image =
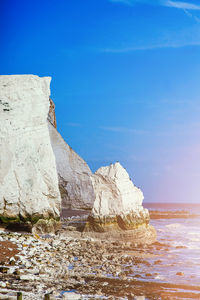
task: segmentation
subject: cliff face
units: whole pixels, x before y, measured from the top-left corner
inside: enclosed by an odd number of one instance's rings
[[[0,76],[0,221],[17,224],[25,223],[30,227],[36,228],[36,223],[42,225],[41,219],[51,220],[51,230],[53,225],[52,220],[59,219],[61,199],[58,187],[58,181],[55,160],[50,141],[47,123],[47,118],[49,107],[49,97],[50,91],[49,87],[51,78],[49,77],[40,78],[32,75],[14,75],[10,76]],[[48,223],[44,226],[48,227]]]
[[[79,155],[75,153],[72,149],[64,140],[53,125],[49,122],[49,130],[51,142],[54,153],[56,160],[56,164],[59,180],[59,185],[62,201],[62,208],[75,209],[82,209],[86,210],[92,208],[95,198],[91,179],[90,177],[92,174],[90,169],[86,163]]]
[[[149,224],[149,212],[142,207],[143,193],[132,183],[126,170],[118,163],[106,167],[102,167],[93,174],[84,160],[77,155],[63,139],[56,128],[55,105],[49,97],[50,93],[49,87],[50,81],[49,77],[40,78],[32,75],[14,75],[10,76],[0,76],[0,222],[12,225],[24,225],[30,230],[51,232],[57,229],[62,197],[62,208],[92,210],[84,228],[84,232],[111,233],[118,238],[124,235],[141,243],[152,242],[155,238],[155,231]]]
[[[57,127],[56,117],[55,112],[55,105],[52,99],[50,97],[49,99],[49,103],[50,101],[49,108],[48,116],[48,120],[56,129]]]
[[[128,174],[124,168],[118,162],[107,167],[103,167],[97,170],[95,174],[91,176],[95,195],[95,199],[92,211],[88,219],[88,221],[85,227],[85,231],[89,231],[105,233],[112,231],[112,235],[117,235],[117,231],[121,237],[123,235],[134,239],[142,243],[151,243],[155,238],[156,234],[154,229],[149,224],[149,215],[148,210],[143,208],[142,204],[143,198],[143,194],[141,190],[134,185],[130,179]],[[122,231],[127,233],[121,234]]]

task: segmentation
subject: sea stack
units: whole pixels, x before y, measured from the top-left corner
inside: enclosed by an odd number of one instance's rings
[[[83,210],[90,210],[92,209],[95,197],[91,177],[92,173],[89,167],[85,161],[68,145],[59,133],[56,128],[55,106],[52,100],[50,98],[50,109],[48,118],[49,124],[48,124],[51,142],[52,147],[55,155],[57,171],[59,180],[59,184],[60,192],[62,200],[62,209]]]
[[[88,219],[85,229],[85,231],[89,231],[105,233],[110,233],[110,235],[115,236],[134,237],[134,241],[138,243],[152,243],[156,237],[155,229],[149,225],[149,211],[142,206],[143,194],[141,190],[134,185],[125,169],[124,169],[118,161],[117,163],[98,169],[91,178],[95,194],[95,199],[92,211]]]
[[[23,225],[30,230],[42,232],[50,232],[55,231],[59,223],[61,200],[58,185],[58,180],[55,159],[51,145],[50,140],[47,122],[47,117],[49,109],[50,84],[51,78],[47,77],[40,78],[34,75],[6,75],[0,77],[0,221],[10,226],[13,225],[14,227]]]

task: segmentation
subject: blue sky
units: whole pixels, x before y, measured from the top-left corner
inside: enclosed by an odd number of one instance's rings
[[[145,201],[195,202],[200,202],[200,40],[200,1],[140,0],[55,0],[31,1],[0,0],[0,74],[36,74],[40,76],[52,76],[51,90],[56,109],[58,129],[68,143],[86,160],[93,171],[103,165],[119,161],[125,166],[135,184],[144,190]]]

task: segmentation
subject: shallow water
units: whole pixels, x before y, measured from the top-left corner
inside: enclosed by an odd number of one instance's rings
[[[155,265],[152,271],[161,273],[163,280],[167,280],[168,282],[188,284],[190,282],[191,284],[200,285],[200,223],[200,219],[173,219],[171,220],[152,220],[151,224],[157,229],[158,239],[161,243],[168,244],[169,246],[168,251],[165,251],[161,259],[162,263],[161,265]],[[185,275],[176,275],[177,272],[181,272]]]
[[[151,260],[151,265],[148,269],[148,273],[158,273],[158,275],[154,276],[154,280],[162,282],[167,282],[179,284],[183,284],[200,286],[200,217],[196,218],[186,219],[161,219],[151,220],[151,224],[156,228],[159,242],[169,245],[165,251],[159,251],[161,257],[159,257],[160,263],[153,265],[158,258]],[[184,204],[146,204],[146,207],[153,210],[164,210],[169,211],[182,210],[186,210],[192,213],[200,213],[200,205]],[[178,271],[182,274],[177,275]]]

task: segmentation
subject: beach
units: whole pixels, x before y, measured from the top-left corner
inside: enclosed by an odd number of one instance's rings
[[[9,295],[16,300],[16,293],[20,291],[23,295],[23,299],[44,299],[48,294],[49,299],[200,299],[200,284],[199,267],[200,263],[198,253],[199,242],[197,229],[200,219],[157,219],[150,221],[156,229],[158,236],[157,241],[151,245],[135,245],[133,241],[106,241],[85,236],[80,232],[76,231],[69,223],[75,223],[83,217],[75,216],[63,217],[63,228],[55,235],[40,235],[28,233],[20,233],[8,232],[1,228],[0,241],[6,250],[2,250],[0,272],[1,283],[0,293]]]

